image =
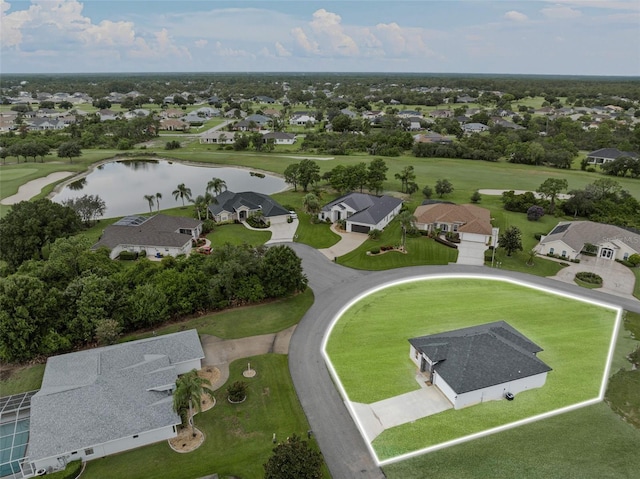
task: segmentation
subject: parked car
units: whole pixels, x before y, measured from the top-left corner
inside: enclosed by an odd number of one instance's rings
[[[197,252],[201,253],[206,255],[211,254],[212,251],[211,246],[202,246],[197,249]]]

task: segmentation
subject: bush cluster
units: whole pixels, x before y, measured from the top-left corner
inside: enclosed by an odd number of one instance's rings
[[[579,272],[575,274],[575,278],[584,282],[591,284],[602,285],[603,280],[600,276],[595,273],[591,272]]]

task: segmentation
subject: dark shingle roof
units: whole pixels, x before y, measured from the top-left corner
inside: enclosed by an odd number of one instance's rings
[[[181,247],[191,240],[191,234],[177,233],[181,229],[196,229],[202,222],[194,219],[161,215],[157,214],[141,222],[141,216],[131,217],[126,217],[105,229],[101,238],[92,248],[107,247],[112,249],[119,245],[135,245],[165,247]]]
[[[552,369],[534,355],[542,349],[504,321],[490,323],[448,332],[409,339],[412,345],[431,359],[439,362],[434,366],[435,370],[457,394],[468,392],[543,373]]]
[[[336,206],[345,209],[340,205],[345,204],[357,212],[348,218],[348,221],[366,224],[375,225],[402,203],[401,199],[388,196],[377,196],[360,193],[349,193],[329,203],[322,208],[322,211],[329,211]]]
[[[287,215],[289,212],[284,208],[268,196],[257,192],[245,192],[235,193],[227,190],[216,196],[217,204],[213,204],[209,206],[209,210],[214,216],[223,211],[234,212],[243,205],[251,210],[256,210],[261,209],[264,217],[269,217]]]
[[[631,152],[621,151],[616,148],[604,148],[588,153],[586,157],[603,158],[612,159],[616,159],[622,156],[625,156],[633,158],[638,158],[638,154]]]

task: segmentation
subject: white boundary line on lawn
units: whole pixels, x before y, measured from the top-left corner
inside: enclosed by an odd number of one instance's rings
[[[423,275],[385,283],[362,293],[342,307],[338,312],[325,332],[321,346],[321,351],[328,369],[345,404],[377,465],[383,466],[473,440],[527,424],[575,410],[601,402],[604,398],[617,338],[622,320],[623,309],[621,307],[568,293],[556,291],[526,282],[500,276],[489,276],[473,274],[442,274],[438,275]],[[381,461],[367,438],[366,431],[355,410],[326,351],[327,342],[334,327],[343,314],[355,304],[370,295],[387,288],[413,282],[435,279],[479,279],[501,281],[525,287],[609,309],[616,311],[616,319],[612,333],[607,361],[598,397],[592,399],[483,431],[465,436],[387,459]]]

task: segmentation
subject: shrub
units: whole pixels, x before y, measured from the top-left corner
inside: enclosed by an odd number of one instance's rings
[[[75,461],[69,462],[64,470],[52,473],[47,473],[46,476],[53,479],[74,479],[79,476],[82,469],[82,460],[77,460]]]
[[[136,252],[122,251],[119,256],[119,259],[124,261],[131,260],[136,260],[138,257],[138,253]]]
[[[631,268],[632,267],[634,267],[634,264],[627,260],[620,260],[616,259],[616,263],[617,262]]]
[[[543,215],[544,217],[544,210],[541,206],[535,205],[531,205],[527,210],[527,219],[530,221],[538,221]]]
[[[541,233],[536,233],[535,232],[534,237],[537,241],[540,241],[542,237],[545,234]]]
[[[382,233],[383,232],[377,229],[371,229],[368,234],[369,238],[373,240],[375,240],[379,239],[379,238]]]
[[[141,250],[139,254],[140,259],[141,258],[145,258],[147,255],[147,254],[146,250]]]
[[[380,253],[380,248],[374,248],[370,250],[370,253],[374,255],[376,255]]]
[[[213,231],[215,225],[215,221],[211,219],[208,219],[203,222],[202,230],[202,234],[207,234]]]
[[[601,285],[603,281],[602,282],[602,278],[598,275],[594,273],[590,272],[579,272],[575,274],[575,278],[581,281],[591,284]]]
[[[229,386],[227,388],[228,399],[232,402],[239,402],[243,401],[246,397],[247,383],[240,381],[236,381]]]
[[[633,266],[637,266],[640,265],[640,254],[639,254],[635,253],[637,254],[633,254],[628,258],[628,262],[630,262]]]
[[[172,150],[181,148],[181,143],[177,140],[171,140],[173,141],[168,141],[165,145],[165,149],[168,150]]]

